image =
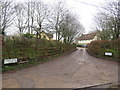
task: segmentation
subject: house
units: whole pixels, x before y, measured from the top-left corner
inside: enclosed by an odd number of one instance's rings
[[[80,45],[84,45],[85,46],[91,42],[91,41],[100,40],[100,39],[97,33],[95,31],[94,33],[86,34],[82,35],[81,37],[77,38],[77,44]]]
[[[40,33],[40,35],[38,35],[38,38],[41,36],[41,39],[52,40],[53,40],[53,34],[47,33],[43,31]],[[36,37],[36,34],[34,34],[34,37]]]
[[[56,40],[56,33],[53,33],[53,40]],[[63,37],[58,41],[63,42],[64,42],[64,38]],[[61,35],[60,36],[61,38]]]
[[[43,31],[42,30],[41,35],[42,40],[43,38],[47,40],[53,40],[53,34],[47,33]]]

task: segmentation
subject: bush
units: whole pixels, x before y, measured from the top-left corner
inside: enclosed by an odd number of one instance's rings
[[[35,36],[32,34],[27,33],[22,36],[29,38],[33,38]]]
[[[105,40],[99,40],[97,41],[92,41],[88,46],[88,52],[92,55],[99,57],[105,57],[104,53],[106,52],[110,52],[114,54],[113,55],[111,58],[116,59],[120,59],[120,40],[109,40],[111,41]]]

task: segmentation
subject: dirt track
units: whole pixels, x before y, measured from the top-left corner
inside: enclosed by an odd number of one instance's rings
[[[82,51],[78,49],[78,50],[75,51],[58,59],[38,65],[33,67],[27,68],[23,70],[17,71],[16,72],[3,74],[2,83],[2,87],[5,88],[75,88],[84,87],[89,85],[104,84],[102,83],[117,82],[118,80],[118,63],[116,62],[96,58],[89,55],[88,54],[84,48]]]

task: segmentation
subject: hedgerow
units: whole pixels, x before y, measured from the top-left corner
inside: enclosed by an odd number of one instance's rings
[[[13,58],[19,58],[23,57],[34,58],[44,58],[54,55],[61,53],[66,52],[76,47],[75,46],[75,45],[67,43],[64,43],[56,41],[51,40],[39,39],[32,38],[32,39],[30,38],[22,37],[20,38],[7,39],[3,42],[3,46],[2,48],[3,50],[2,55],[4,59]]]
[[[96,41],[92,41],[88,46],[88,52],[92,55],[99,57],[104,57],[111,58],[117,60],[119,60],[120,58],[120,40],[100,40]],[[111,57],[105,56],[105,52],[111,52],[113,55]]]

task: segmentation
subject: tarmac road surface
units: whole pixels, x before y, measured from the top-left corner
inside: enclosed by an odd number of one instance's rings
[[[28,68],[14,72],[10,73],[6,73],[2,75],[2,88],[79,88],[96,85],[114,82],[117,82],[118,80],[118,63],[114,61],[107,60],[95,58],[96,57],[91,56],[87,53],[86,49],[81,50],[79,47],[78,50],[54,60]]]

